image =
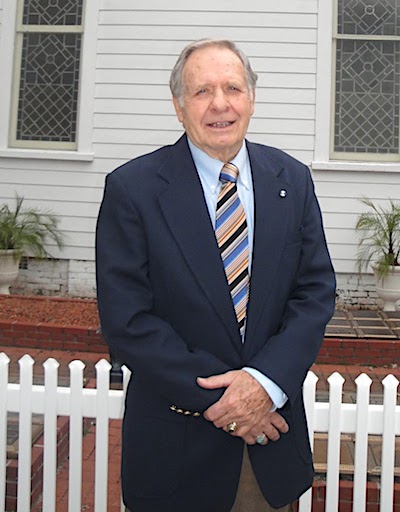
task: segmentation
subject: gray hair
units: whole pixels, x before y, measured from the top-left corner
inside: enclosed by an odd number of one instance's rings
[[[171,73],[169,84],[172,95],[176,98],[181,106],[183,106],[184,88],[183,71],[186,63],[191,54],[197,50],[213,46],[228,49],[237,55],[243,64],[245,72],[248,90],[250,94],[254,97],[254,95],[257,79],[257,75],[252,69],[249,59],[237,46],[233,41],[222,39],[201,39],[191,43],[184,48],[179,57]]]

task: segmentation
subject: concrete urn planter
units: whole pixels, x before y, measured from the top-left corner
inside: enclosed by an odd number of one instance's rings
[[[15,258],[14,253],[15,255],[15,250],[0,250],[0,294],[10,294],[10,286],[14,283],[17,278],[19,270],[19,258]]]
[[[384,301],[383,311],[395,311],[399,308],[396,307],[396,302],[400,301],[400,266],[393,266],[390,271],[386,276],[382,277],[378,276],[377,271],[376,265],[371,265],[375,275],[376,285],[376,291],[379,297]]]

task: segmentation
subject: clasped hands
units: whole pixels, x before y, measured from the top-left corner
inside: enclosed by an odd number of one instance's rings
[[[268,394],[258,381],[247,372],[243,370],[235,370],[205,378],[197,378],[198,385],[206,389],[226,388],[222,397],[204,412],[205,419],[212,422],[216,427],[225,429],[230,422],[236,422],[238,427],[231,435],[239,436],[249,445],[256,445],[256,438],[265,433],[265,438],[262,444],[266,444],[268,440],[276,441],[280,438],[280,434],[288,432],[289,428],[285,420],[277,411],[271,412],[273,404]]]

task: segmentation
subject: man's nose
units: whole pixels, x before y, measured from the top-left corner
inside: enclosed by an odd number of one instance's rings
[[[212,101],[212,108],[219,111],[228,109],[229,104],[228,99],[223,91],[215,91]]]

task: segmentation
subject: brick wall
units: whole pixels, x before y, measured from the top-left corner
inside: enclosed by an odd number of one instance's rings
[[[72,297],[96,297],[96,292],[95,263],[92,261],[87,261],[69,260],[68,285],[68,295]]]
[[[0,321],[0,345],[17,347],[38,348],[52,350],[82,351],[100,353],[107,352],[107,347],[102,337],[97,331],[98,327],[68,327],[64,326],[16,322]]]
[[[398,362],[398,356],[400,348],[400,339],[363,339],[329,338],[325,338],[317,359],[316,363],[321,364],[355,365],[364,366],[384,366],[391,365]]]
[[[21,262],[19,275],[15,283],[11,288],[11,293],[29,295],[62,296],[93,298],[96,294],[95,269],[95,263],[91,261],[65,260],[39,260],[32,258],[23,258]]]
[[[337,284],[337,306],[352,306],[367,307],[380,306],[382,303],[377,294],[376,294],[375,277],[371,274],[336,274]]]
[[[32,258],[22,258],[19,273],[17,280],[11,288],[11,292],[16,294],[37,295],[61,296],[68,293],[68,260],[39,260]]]

